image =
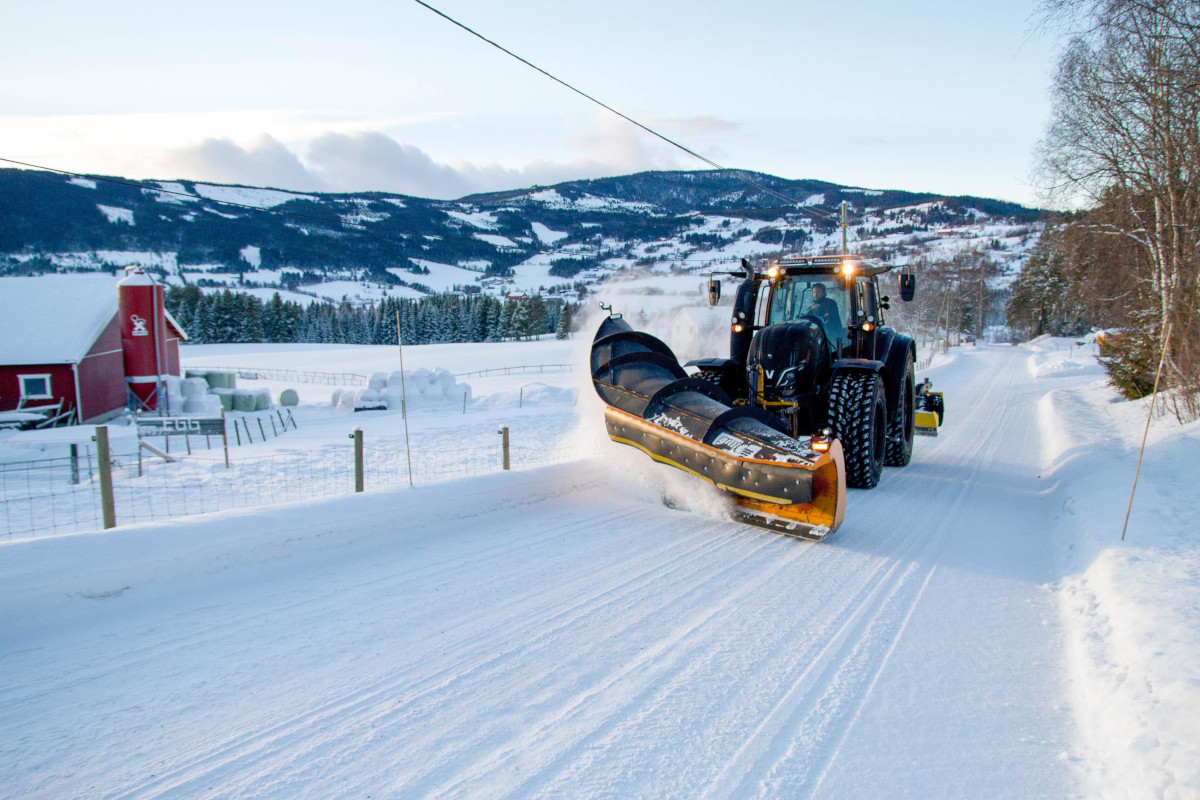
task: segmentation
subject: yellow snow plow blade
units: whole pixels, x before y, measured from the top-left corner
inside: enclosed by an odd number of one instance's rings
[[[918,435],[933,436],[937,436],[940,425],[940,421],[937,413],[932,411],[916,411],[914,417],[914,425],[915,431]]]
[[[737,508],[734,515],[740,521],[794,537],[819,541],[839,527],[844,519],[846,491],[843,454],[840,443],[834,440],[825,454],[809,451],[802,457],[780,460],[746,457],[701,442],[609,405],[605,410],[606,427],[611,440],[640,449],[657,462],[673,466],[708,482],[730,495]],[[769,443],[732,431],[719,444],[736,451],[748,452],[756,450],[779,456]]]

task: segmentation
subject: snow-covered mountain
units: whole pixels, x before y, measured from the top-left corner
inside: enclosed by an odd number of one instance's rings
[[[135,181],[0,169],[0,276],[117,269],[135,263],[149,267],[170,283],[247,290],[267,296],[281,290],[286,299],[320,298],[362,300],[443,292],[569,292],[630,268],[680,275],[782,251],[820,252],[840,247],[839,207],[847,201],[852,248],[898,262],[919,258],[949,258],[963,251],[986,252],[1002,269],[1017,268],[1037,231],[1039,211],[1011,203],[981,198],[856,188],[812,180],[791,181],[757,173],[650,172],[440,201],[385,193],[325,194],[180,181]]]

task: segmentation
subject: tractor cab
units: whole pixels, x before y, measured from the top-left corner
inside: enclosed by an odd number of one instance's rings
[[[816,257],[795,257],[781,260],[755,276],[759,282],[755,324],[756,329],[778,324],[811,321],[818,323],[834,358],[875,358],[877,332],[884,323],[882,312],[889,307],[889,298],[880,296],[876,277],[891,269],[855,256],[820,256]]]
[[[721,297],[719,276],[741,277],[731,310],[729,358],[706,358],[688,362],[700,380],[714,383],[735,402],[777,417],[793,438],[832,432],[844,448],[848,486],[870,489],[878,481],[883,465],[903,466],[909,462],[915,428],[937,430],[941,417],[931,413],[918,421],[915,376],[916,345],[912,338],[885,325],[883,315],[891,300],[881,292],[880,277],[893,268],[855,255],[785,257],[761,269],[742,259],[742,273],[720,272],[709,276],[708,299],[714,306]],[[910,301],[915,296],[916,278],[910,267],[900,272],[900,299]],[[942,398],[925,390],[933,400],[922,400],[922,411]]]
[[[826,340],[835,352],[840,352],[848,340],[846,321],[851,317],[851,307],[856,298],[836,276],[797,275],[784,277],[768,286],[769,298],[763,305],[764,318],[763,325],[798,322],[805,317],[819,323]]]

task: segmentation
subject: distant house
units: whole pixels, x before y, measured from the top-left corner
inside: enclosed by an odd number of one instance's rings
[[[728,327],[730,318],[730,307],[703,307],[681,307],[671,319],[667,336],[673,351],[682,359],[728,355],[727,348]]]
[[[126,407],[127,399],[124,354],[118,310],[117,280],[109,275],[86,274],[12,278],[0,278],[0,412],[19,409],[56,407],[60,413],[70,412],[70,422],[99,422],[117,415]],[[166,338],[164,374],[179,374],[179,341],[188,338],[182,328],[164,308]]]

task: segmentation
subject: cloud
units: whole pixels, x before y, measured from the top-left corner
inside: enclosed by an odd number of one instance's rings
[[[325,188],[292,151],[271,136],[264,136],[248,147],[243,147],[228,139],[210,138],[199,144],[170,151],[163,160],[165,168],[177,171],[163,177],[175,177],[306,191],[318,191]]]
[[[538,159],[515,168],[495,163],[442,163],[416,145],[404,143],[378,130],[354,132],[326,131],[308,140],[303,157],[272,137],[264,135],[247,147],[225,138],[210,138],[199,144],[171,150],[161,162],[173,177],[262,186],[300,191],[382,191],[447,200],[475,193],[514,189],[656,169],[704,168],[671,146],[623,120],[605,114],[563,134],[563,142],[579,157],[569,160]],[[671,129],[697,139],[720,138],[739,127],[711,116],[667,120]]]

